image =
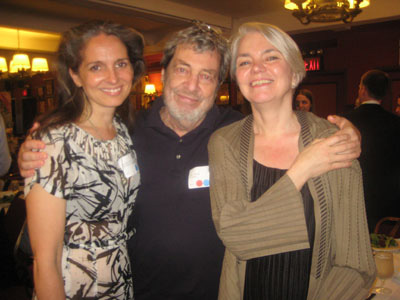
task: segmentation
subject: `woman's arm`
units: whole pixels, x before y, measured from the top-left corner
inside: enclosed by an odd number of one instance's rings
[[[65,299],[64,285],[62,277],[61,262],[63,247],[63,240],[65,227],[66,204],[65,200],[55,197],[44,190],[39,184],[35,184],[29,193],[26,198],[27,216],[27,220],[31,244],[34,257],[34,275],[35,291],[39,300],[58,300]]]
[[[231,144],[218,132],[212,136],[208,146],[209,154],[211,206],[213,219],[218,235],[229,250],[240,259],[245,260],[262,256],[308,248],[309,244],[301,195],[297,190],[290,178],[286,175],[279,180],[255,202],[249,202],[246,188],[240,173],[239,156],[237,149],[233,149]]]
[[[352,163],[359,155],[359,142],[350,140],[350,136],[346,134],[339,134],[340,130],[332,136],[315,140],[300,153],[299,154],[287,172],[287,174],[291,179],[299,191],[300,191],[303,185],[310,179],[321,175],[329,171],[350,167]]]
[[[331,261],[332,267],[315,299],[329,299],[352,300],[365,299],[372,284],[375,278],[375,266],[372,254],[368,229],[366,219],[361,171],[358,163],[356,160],[351,168],[338,170],[329,174],[329,183],[332,191],[333,207],[333,221]]]
[[[354,158],[354,154],[339,154],[354,146],[354,142],[342,143],[349,140],[347,135],[340,135],[317,141],[305,149],[298,157],[290,170],[259,198],[254,202],[248,202],[248,193],[240,172],[238,149],[232,149],[232,144],[218,132],[212,136],[209,144],[210,174],[211,183],[210,188],[213,219],[219,236],[229,250],[241,259],[246,259],[309,248],[309,244],[301,195],[299,191],[303,185],[308,179],[334,169],[350,165],[349,161]]]

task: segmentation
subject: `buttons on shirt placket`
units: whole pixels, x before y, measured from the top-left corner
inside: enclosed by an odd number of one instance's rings
[[[177,154],[176,157],[177,160],[180,160],[181,158],[181,154]],[[180,145],[181,143],[182,145],[183,140],[181,137],[179,140]]]

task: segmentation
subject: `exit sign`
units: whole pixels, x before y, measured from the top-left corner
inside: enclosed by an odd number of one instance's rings
[[[305,67],[306,71],[318,71],[322,69],[322,64],[320,55],[315,57],[305,57],[304,60]]]

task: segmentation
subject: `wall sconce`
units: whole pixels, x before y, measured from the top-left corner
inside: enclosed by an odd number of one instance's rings
[[[147,76],[145,79],[147,83],[146,83],[144,91],[144,98],[142,104],[142,105],[145,109],[149,108],[156,95],[156,91],[155,86],[156,85],[148,83],[148,81]]]
[[[144,94],[145,93],[147,95],[152,95],[156,93],[155,85],[153,84],[149,84],[148,82],[145,86]]]

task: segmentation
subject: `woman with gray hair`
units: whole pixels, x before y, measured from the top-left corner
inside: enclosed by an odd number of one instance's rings
[[[210,162],[210,185],[213,219],[219,236],[226,246],[218,299],[255,299],[259,300],[268,299],[365,299],[375,277],[375,271],[366,220],[360,167],[355,159],[359,153],[356,145],[344,134],[335,134],[337,127],[309,112],[293,112],[292,103],[294,91],[305,75],[304,63],[296,43],[284,32],[275,26],[259,23],[246,23],[240,27],[237,35],[233,37],[232,48],[231,74],[236,80],[244,97],[250,101],[253,114],[214,133],[208,146]]]

